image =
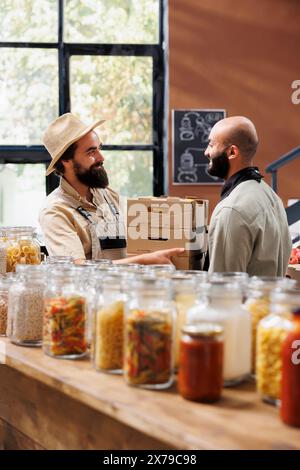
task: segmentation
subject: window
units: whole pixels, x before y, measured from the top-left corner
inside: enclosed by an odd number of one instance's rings
[[[43,173],[50,158],[41,141],[44,130],[51,121],[69,110],[88,123],[107,115],[112,116],[100,130],[107,170],[110,178],[110,186],[122,195],[131,196],[146,194],[160,195],[164,193],[166,133],[165,94],[166,50],[164,31],[164,20],[166,13],[167,0],[46,0],[5,0],[1,3],[0,16],[0,107],[0,225],[37,224],[38,212],[45,196],[57,186],[58,178],[53,174],[46,178]]]

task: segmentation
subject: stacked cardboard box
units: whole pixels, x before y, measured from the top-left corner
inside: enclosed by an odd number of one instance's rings
[[[142,197],[127,200],[127,251],[131,254],[139,254],[152,252],[158,250],[181,247],[185,248],[185,252],[177,256],[172,259],[177,269],[202,269],[207,247],[208,201],[192,197],[187,198],[171,197]]]

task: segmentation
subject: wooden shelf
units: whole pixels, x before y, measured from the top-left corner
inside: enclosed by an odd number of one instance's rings
[[[176,383],[171,389],[164,391],[148,391],[127,386],[122,377],[96,372],[88,359],[73,361],[53,359],[43,354],[41,349],[19,347],[11,344],[7,339],[2,339],[6,350],[6,364],[0,366],[0,417],[2,421],[0,428],[4,448],[17,447],[21,436],[28,440],[27,448],[68,449],[173,449],[300,449],[300,430],[286,426],[280,421],[277,409],[261,402],[255,391],[254,383],[250,382],[236,388],[225,389],[222,401],[213,405],[207,405],[186,401],[179,396],[176,390]]]

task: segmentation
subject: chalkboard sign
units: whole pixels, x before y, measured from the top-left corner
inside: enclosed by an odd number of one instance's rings
[[[196,109],[191,110],[172,110],[173,150],[173,184],[183,185],[194,184],[222,184],[224,181],[219,178],[211,176],[207,173],[208,161],[204,154],[208,144],[208,139],[211,129],[215,123],[226,116],[225,110],[213,109]]]

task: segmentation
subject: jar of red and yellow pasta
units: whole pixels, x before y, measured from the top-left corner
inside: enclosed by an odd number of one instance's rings
[[[55,265],[53,269],[49,269],[47,279],[48,277],[47,286],[45,290],[45,303],[43,333],[43,349],[46,354],[57,358],[74,359],[79,358],[85,355],[87,351],[86,331],[87,301],[82,291],[81,284],[81,279],[78,275],[78,271],[71,267]]]
[[[125,331],[125,346],[124,369],[126,382],[130,385],[153,389],[161,389],[168,388],[173,383],[173,348],[175,309],[172,299],[173,295],[171,282],[169,279],[148,277],[140,277],[132,281],[131,288],[126,306]]]

